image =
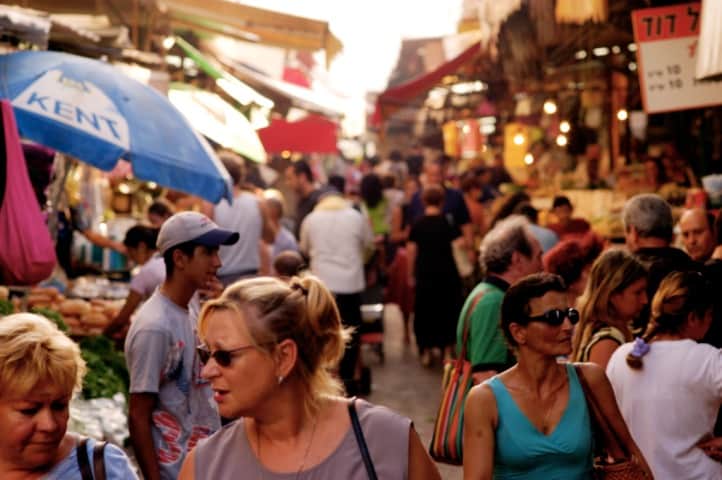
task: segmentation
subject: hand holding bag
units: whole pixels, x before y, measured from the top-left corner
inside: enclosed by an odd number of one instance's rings
[[[462,348],[457,359],[446,363],[442,380],[442,395],[434,428],[433,436],[429,448],[429,452],[433,459],[439,462],[457,465],[461,465],[463,460],[462,451],[463,427],[465,400],[473,384],[471,364],[466,359],[468,338],[470,333],[470,317],[484,293],[483,291],[474,298],[465,315],[462,339]]]
[[[640,465],[636,462],[624,443],[606,417],[601,409],[594,393],[587,381],[580,366],[575,364],[575,369],[584,393],[591,418],[592,428],[595,435],[595,445],[601,446],[600,452],[595,452],[594,467],[594,478],[598,480],[652,480]],[[613,464],[606,461],[610,457],[614,459]],[[622,458],[617,460],[618,452],[621,452]]]

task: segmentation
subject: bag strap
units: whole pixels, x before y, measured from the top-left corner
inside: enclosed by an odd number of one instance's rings
[[[470,334],[471,320],[470,322],[471,316],[477,305],[486,292],[482,289],[474,298],[468,308],[464,317],[463,331],[462,336],[462,347],[456,362],[457,371],[462,368],[463,363],[466,359],[466,355],[468,347],[468,339]]]
[[[358,417],[355,405],[356,397],[353,397],[348,404],[348,408],[351,421],[354,432],[362,457],[368,476],[370,480],[377,480],[377,476],[364,436]]]
[[[93,474],[91,469],[87,452],[88,437],[82,439],[80,443],[77,445],[76,450],[77,461],[82,479],[83,480],[94,480]]]
[[[580,365],[575,364],[574,367],[585,396],[586,401],[591,414],[597,427],[602,433],[607,444],[607,449],[612,451],[620,452],[629,459],[630,453],[614,428],[609,422],[600,407],[593,390],[588,383],[586,378]]]
[[[107,442],[96,442],[93,452],[93,463],[95,475],[95,480],[106,480],[106,476],[104,460],[104,450],[107,445]]]

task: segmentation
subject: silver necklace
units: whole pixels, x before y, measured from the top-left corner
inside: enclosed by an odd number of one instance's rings
[[[298,469],[294,478],[298,480],[298,479],[306,464],[312,443],[315,436],[316,426],[317,426],[318,416],[315,416],[310,437],[301,463]],[[260,477],[261,479],[265,478],[261,454],[261,448],[260,431],[257,422],[255,426],[258,452],[259,469]]]

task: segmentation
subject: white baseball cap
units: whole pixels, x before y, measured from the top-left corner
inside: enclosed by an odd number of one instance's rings
[[[209,247],[217,247],[221,245],[231,245],[237,242],[239,238],[239,233],[228,230],[222,229],[205,215],[195,212],[186,211],[174,214],[163,223],[158,235],[156,245],[161,255],[171,248],[180,244],[191,241]]]

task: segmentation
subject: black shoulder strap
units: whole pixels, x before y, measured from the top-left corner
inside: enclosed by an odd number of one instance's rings
[[[106,480],[106,475],[104,461],[104,450],[108,442],[96,442],[93,452],[93,464],[95,475],[95,480]]]
[[[364,436],[358,417],[358,415],[355,407],[356,397],[353,397],[348,405],[349,414],[354,432],[366,469],[368,476],[370,480],[377,480],[377,476]]]
[[[86,437],[78,444],[76,448],[76,452],[77,460],[82,479],[83,480],[94,480],[88,457],[87,450],[87,446],[88,438]]]

